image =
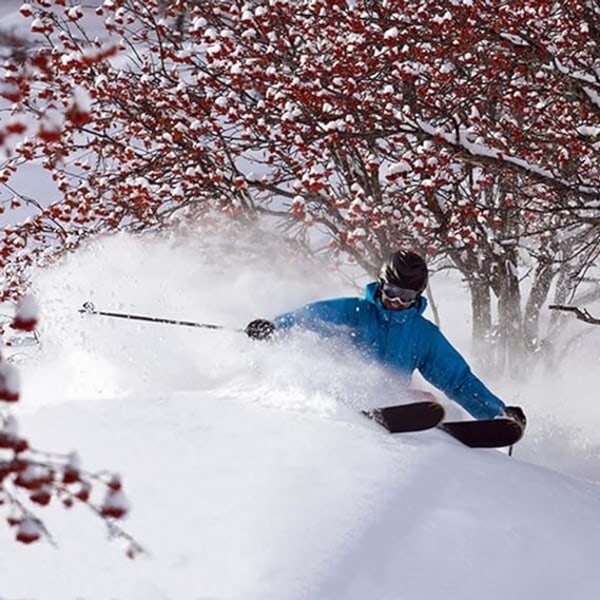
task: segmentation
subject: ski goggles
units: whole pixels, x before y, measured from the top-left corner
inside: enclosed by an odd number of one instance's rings
[[[409,305],[415,302],[421,292],[415,290],[403,288],[389,283],[383,283],[381,286],[381,290],[390,301],[399,303],[405,305]]]

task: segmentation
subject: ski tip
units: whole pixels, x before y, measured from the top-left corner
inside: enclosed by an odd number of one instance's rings
[[[417,431],[433,428],[441,422],[445,415],[445,410],[442,405],[433,401],[428,402],[420,402],[384,407],[375,409],[373,419],[384,427],[391,433],[399,433]]]
[[[519,423],[509,418],[501,418],[499,419],[469,421],[447,422],[442,423],[437,427],[452,436],[465,445],[472,448],[500,448],[514,445],[523,437],[524,431],[524,427]]]

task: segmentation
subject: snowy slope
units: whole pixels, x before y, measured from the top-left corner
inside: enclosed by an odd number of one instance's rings
[[[596,564],[600,548],[600,489],[594,480],[598,439],[585,427],[582,404],[572,416],[574,426],[587,434],[578,440],[553,424],[564,420],[558,409],[549,414],[545,384],[537,397],[531,383],[524,405],[531,418],[530,431],[511,459],[503,451],[466,449],[437,431],[391,437],[351,408],[395,400],[399,392],[391,378],[358,357],[303,334],[277,344],[255,344],[234,330],[210,331],[78,316],[77,308],[88,299],[101,308],[222,324],[235,330],[255,316],[268,316],[311,299],[357,291],[343,276],[296,257],[264,238],[231,231],[214,235],[206,232],[175,241],[118,237],[102,239],[35,279],[44,312],[42,351],[23,362],[24,396],[19,415],[22,429],[38,447],[64,452],[77,447],[88,469],[108,468],[121,472],[133,510],[125,525],[149,553],[130,562],[117,544],[105,542],[102,524],[84,510],[41,509],[59,547],[45,543],[26,548],[11,541],[12,530],[0,526],[0,596],[3,600],[84,598],[89,599],[374,599],[532,599],[597,598],[600,579]],[[465,323],[456,282],[435,281],[446,315]],[[492,387],[513,400],[521,388],[511,381],[494,381]],[[556,391],[568,386],[568,371],[555,373]],[[468,354],[468,330],[451,340]],[[594,407],[588,404],[589,420],[595,421]]]
[[[432,433],[393,440],[367,427],[247,405],[234,400],[219,400],[202,393],[183,393],[167,397],[104,401],[101,408],[71,404],[40,412],[27,426],[38,438],[50,429],[69,430],[65,439],[80,446],[88,460],[120,465],[135,509],[127,525],[149,549],[151,556],[130,563],[114,546],[104,543],[96,523],[85,515],[72,521],[61,515],[53,525],[60,549],[13,547],[5,554],[0,571],[6,598],[310,598],[409,598],[597,598],[600,502],[597,486],[585,484],[509,459],[499,453],[466,451]],[[35,561],[35,578],[26,577]]]

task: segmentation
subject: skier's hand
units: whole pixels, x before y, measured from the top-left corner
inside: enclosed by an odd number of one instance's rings
[[[274,324],[268,320],[264,319],[255,319],[248,324],[245,329],[245,333],[251,338],[257,340],[266,340],[271,338],[276,328]]]
[[[517,406],[505,406],[504,416],[511,419],[512,419],[518,423],[524,428],[525,428],[527,421],[526,415],[525,414],[521,407]]]

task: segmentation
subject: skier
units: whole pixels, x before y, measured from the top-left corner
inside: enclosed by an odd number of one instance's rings
[[[285,331],[295,326],[303,327],[324,335],[346,336],[353,345],[370,357],[398,373],[408,387],[412,373],[417,368],[424,378],[456,402],[477,419],[490,419],[498,417],[509,417],[525,427],[526,419],[521,407],[508,407],[474,375],[466,361],[434,324],[422,316],[427,304],[426,298],[422,295],[427,285],[428,271],[425,261],[414,252],[397,251],[384,261],[379,272],[378,281],[367,284],[364,298],[348,297],[325,300],[308,304],[294,311],[278,315],[273,320],[255,319],[247,325],[245,331],[249,337],[259,340],[269,339],[277,331]]]

